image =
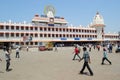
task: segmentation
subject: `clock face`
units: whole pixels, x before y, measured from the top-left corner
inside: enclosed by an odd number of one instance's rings
[[[55,13],[55,8],[53,6],[49,5],[47,6],[46,6],[44,10],[44,14],[48,16],[49,17],[54,17]]]
[[[49,18],[49,22],[52,23],[50,22],[54,23],[54,18]]]
[[[53,20],[55,19],[50,19],[51,22],[55,21]]]

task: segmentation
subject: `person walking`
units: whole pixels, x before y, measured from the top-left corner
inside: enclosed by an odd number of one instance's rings
[[[97,45],[97,48],[99,52],[100,50],[100,45]]]
[[[19,47],[17,47],[16,50],[16,58],[20,58],[19,51]]]
[[[84,72],[83,72],[86,66],[89,71],[91,76],[93,76],[93,72],[92,72],[91,68],[90,68],[88,63],[91,63],[89,54],[86,47],[83,47],[83,51],[84,51],[82,59],[79,60],[79,62],[84,59],[84,62],[83,67],[80,72],[80,74],[84,74]]]
[[[0,60],[1,61],[2,61],[1,57]]]
[[[0,60],[1,61],[2,61],[1,57]]]
[[[91,49],[92,45],[90,43],[89,45],[89,50],[91,53]]]
[[[111,61],[108,60],[107,56],[107,52],[106,48],[103,48],[103,54],[102,63],[100,64],[104,65],[104,62],[105,60],[109,62],[109,64],[112,64]]]
[[[29,48],[27,45],[27,53],[29,49]]]
[[[57,47],[57,43],[55,46],[55,51],[58,51]]]
[[[76,45],[73,53],[74,53],[73,61],[74,59],[75,61],[75,57],[78,56],[80,60],[81,58],[79,55],[80,51],[79,50]]]
[[[6,62],[6,71],[10,71],[9,66],[10,68],[10,60],[11,60],[9,51],[8,48],[5,52]]]
[[[109,49],[110,49],[109,53],[113,53],[112,52],[113,47],[112,44],[110,44]]]

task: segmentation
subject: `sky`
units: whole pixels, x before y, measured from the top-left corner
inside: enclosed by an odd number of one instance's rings
[[[2,22],[12,20],[12,22],[22,22],[26,21],[27,22],[31,22],[31,21],[35,14],[43,15],[44,14],[44,10],[45,6],[50,5],[54,6],[56,11],[55,17],[56,16],[64,17],[69,23],[68,24],[68,25],[72,24],[73,26],[77,26],[81,25],[86,27],[89,24],[93,21],[93,17],[95,16],[97,11],[103,16],[105,25],[106,25],[105,30],[105,32],[112,32],[112,33],[120,31],[120,0],[0,0],[0,22]]]

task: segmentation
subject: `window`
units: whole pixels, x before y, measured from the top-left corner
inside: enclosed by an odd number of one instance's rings
[[[10,29],[9,28],[9,26],[6,26],[6,30]]]
[[[70,34],[71,39],[72,37],[72,35]]]
[[[75,29],[73,29],[73,32],[75,32]]]
[[[78,32],[78,29],[76,29],[76,32]]]
[[[19,37],[19,33],[16,33],[16,37]]]
[[[68,33],[67,36],[68,37],[69,37]]]
[[[4,33],[0,33],[0,37],[3,37],[4,35]]]
[[[35,41],[35,45],[38,45],[37,41],[36,43]]]
[[[78,36],[81,37],[81,35]]]
[[[47,34],[44,34],[44,37],[47,37]]]
[[[52,31],[54,31],[54,28],[52,28]]]
[[[33,27],[30,27],[30,30],[33,30]]]
[[[58,31],[58,28],[56,28],[56,31]]]
[[[75,37],[75,35],[72,36]]]
[[[52,37],[54,37],[54,34],[52,34]]]
[[[56,37],[58,37],[58,34],[56,34]]]
[[[50,28],[48,28],[48,31],[50,31]]]
[[[51,37],[50,33],[49,35],[48,33],[48,37]]]
[[[25,27],[21,26],[21,30],[24,30],[24,28]]]
[[[28,32],[27,34],[26,32],[26,36],[29,36]]]
[[[30,42],[30,45],[33,45],[33,42]]]
[[[35,27],[35,31],[39,30],[37,29],[39,28]]]
[[[11,30],[14,30],[14,26],[11,26]]]
[[[44,31],[46,31],[46,28],[44,28]]]
[[[65,30],[68,32],[68,29]]]
[[[5,33],[6,38],[8,38],[9,37],[9,33]]]
[[[61,33],[61,28],[59,30]]]
[[[78,37],[78,35],[75,36]]]
[[[65,37],[64,33],[63,36],[64,37]]]
[[[14,37],[14,33],[11,33],[11,37]]]
[[[61,37],[62,37],[61,33],[60,36]]]
[[[35,37],[38,37],[38,34],[35,34]]]
[[[65,32],[65,29],[63,29],[63,32]]]
[[[21,33],[21,37],[25,36],[24,35],[24,33]]]
[[[4,29],[4,27],[2,26],[0,26],[0,29]]]
[[[29,30],[28,26],[27,28],[26,26],[26,30]]]
[[[19,30],[19,26],[16,26],[16,30]]]
[[[40,34],[40,37],[43,37],[43,34]]]
[[[33,34],[30,34],[30,36],[33,36]]]
[[[44,30],[42,29],[44,28],[40,27],[40,31]]]

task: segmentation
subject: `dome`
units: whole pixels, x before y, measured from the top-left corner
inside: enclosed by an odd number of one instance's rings
[[[90,27],[94,28],[101,27],[105,27],[104,21],[103,17],[98,13],[100,12],[97,12],[93,19],[93,21],[90,25]]]
[[[97,12],[93,20],[93,25],[100,24],[104,24],[104,20],[103,17],[98,13],[100,12]]]

